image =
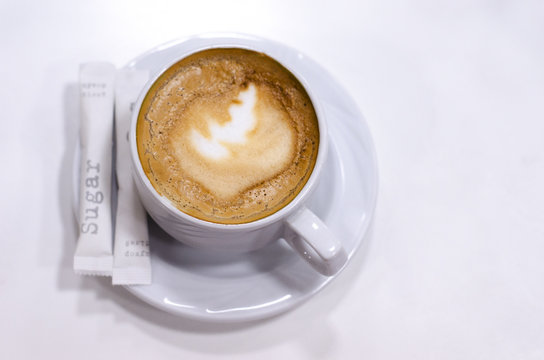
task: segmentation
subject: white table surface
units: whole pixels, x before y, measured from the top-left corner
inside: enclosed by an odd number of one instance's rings
[[[4,1],[0,2],[1,125],[0,228],[0,358],[5,359],[175,359],[544,359],[544,1],[428,1],[177,1]],[[109,281],[75,276],[71,268],[77,230],[70,206],[70,163],[76,134],[77,92],[73,92],[80,62],[105,59],[121,66],[145,50],[172,39],[209,31],[239,31],[274,39],[301,50],[329,70],[354,97],[366,117],[375,140],[380,170],[380,188],[373,232],[347,269],[327,288],[300,307],[281,316],[256,323],[229,325],[199,323],[168,315],[145,304],[122,288],[112,287]]]

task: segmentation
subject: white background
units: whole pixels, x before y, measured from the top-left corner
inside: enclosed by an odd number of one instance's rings
[[[307,1],[46,1],[0,1],[0,112],[1,175],[0,180],[0,359],[162,359],[544,359],[544,2],[536,0],[440,1],[427,0]],[[377,149],[380,172],[380,188],[373,234],[348,268],[328,288],[297,309],[269,320],[239,325],[203,324],[168,315],[145,304],[121,288],[113,288],[108,281],[74,276],[71,267],[77,231],[70,207],[70,164],[76,134],[77,97],[73,96],[80,62],[105,59],[121,66],[145,50],[175,38],[210,31],[238,31],[263,36],[297,48],[328,69],[352,95],[367,118]]]

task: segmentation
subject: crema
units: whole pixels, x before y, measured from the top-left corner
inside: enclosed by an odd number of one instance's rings
[[[254,221],[274,213],[288,204],[302,189],[310,176],[316,161],[319,144],[319,132],[316,114],[311,101],[303,86],[286,68],[265,54],[249,50],[233,48],[203,50],[186,57],[169,68],[155,81],[143,101],[138,117],[136,136],[139,158],[146,175],[155,189],[183,212],[202,220],[225,224],[236,224]]]

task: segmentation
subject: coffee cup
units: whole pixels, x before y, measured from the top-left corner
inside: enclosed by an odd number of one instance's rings
[[[347,255],[341,243],[327,226],[306,205],[322,174],[328,149],[327,122],[320,103],[294,64],[279,60],[268,54],[260,42],[244,38],[208,38],[208,45],[188,49],[163,68],[145,87],[135,104],[129,136],[134,181],[144,207],[156,223],[170,235],[184,244],[211,251],[238,252],[253,251],[282,238],[318,272],[331,277],[347,263]]]

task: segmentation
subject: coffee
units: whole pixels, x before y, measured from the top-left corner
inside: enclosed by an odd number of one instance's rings
[[[247,223],[270,215],[287,205],[301,190],[310,176],[316,161],[319,143],[319,132],[316,114],[308,95],[298,80],[283,66],[264,54],[249,50],[233,48],[222,48],[201,51],[186,57],[169,68],[152,85],[143,102],[138,115],[136,134],[139,159],[146,175],[157,192],[168,199],[180,210],[199,219],[217,223],[230,224]]]

